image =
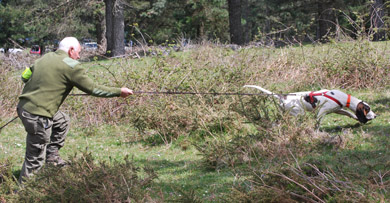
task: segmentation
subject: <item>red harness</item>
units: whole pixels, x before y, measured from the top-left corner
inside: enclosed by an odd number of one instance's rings
[[[340,101],[333,97],[326,94],[328,92],[326,91],[327,92],[317,93],[312,92],[309,94],[310,102],[312,105],[315,101],[314,96],[323,96],[328,98],[334,101],[335,102],[342,108],[343,106]],[[351,95],[348,94],[348,97],[347,101],[346,106],[348,109],[350,105]]]

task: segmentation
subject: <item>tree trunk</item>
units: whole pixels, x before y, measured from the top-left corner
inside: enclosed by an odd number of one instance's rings
[[[241,7],[241,0],[228,0],[229,23],[230,33],[231,43],[234,44],[240,45],[244,44],[243,35],[243,27],[241,21],[242,14],[240,13],[242,12]]]
[[[95,23],[96,21],[95,27],[97,35],[97,41],[99,49],[99,52],[104,52],[106,51],[107,41],[106,36],[105,38],[106,32],[106,22],[104,16],[105,15],[97,14],[95,17]]]
[[[106,27],[107,49],[107,55],[110,56],[118,56],[123,55],[125,54],[124,43],[124,24],[123,5],[124,7],[122,0],[105,0],[106,8]]]
[[[243,43],[248,44],[251,38],[251,28],[249,19],[250,19],[249,5],[248,0],[241,0],[241,5],[242,19],[244,20],[243,29]]]
[[[383,22],[384,12],[384,7],[383,0],[375,0],[371,8],[371,13],[370,17],[371,27],[372,31],[370,30],[372,32],[374,33],[373,37],[373,41],[381,41],[385,40],[385,31],[383,30],[384,26],[384,20]]]
[[[332,8],[333,4],[333,0],[327,1],[319,0],[317,6],[318,4],[318,20],[317,39],[322,42],[326,42],[328,41],[327,37],[331,37],[333,33],[330,31],[334,31],[335,25],[335,16]]]
[[[106,8],[105,15],[106,13],[106,39],[107,45],[106,50],[107,55],[111,55],[110,51],[108,50],[112,50],[112,41],[111,43],[112,35],[112,28],[113,14],[112,16],[113,9],[113,5],[115,1],[116,0],[104,0]]]

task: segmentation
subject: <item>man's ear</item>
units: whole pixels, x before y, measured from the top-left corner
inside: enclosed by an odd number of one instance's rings
[[[75,48],[71,47],[70,47],[68,51],[68,55],[70,56],[71,55],[71,51]]]

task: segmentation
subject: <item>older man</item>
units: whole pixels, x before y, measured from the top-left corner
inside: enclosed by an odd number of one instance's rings
[[[126,97],[134,93],[133,91],[125,87],[117,88],[98,85],[86,75],[85,70],[80,66],[78,60],[82,49],[78,40],[73,37],[66,37],[60,42],[58,51],[47,54],[35,61],[33,66],[22,74],[22,79],[26,83],[22,93],[19,98],[20,100],[17,109],[18,114],[27,132],[25,158],[20,175],[19,182],[22,182],[24,178],[29,177],[43,166],[44,162],[62,166],[66,164],[60,157],[58,152],[60,148],[64,146],[65,138],[68,131],[70,121],[69,116],[59,110],[60,106],[73,88],[76,87],[84,92],[93,96],[102,97],[115,97],[117,96]]]

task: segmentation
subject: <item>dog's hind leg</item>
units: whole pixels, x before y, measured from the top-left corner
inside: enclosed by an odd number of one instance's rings
[[[318,112],[317,113],[317,119],[315,128],[318,130],[319,130],[321,122],[325,115],[326,115],[333,111],[334,110],[332,110],[325,105],[328,103],[324,102],[326,103],[320,105],[319,108],[320,108]]]
[[[321,122],[322,122],[323,116],[321,116],[316,119],[315,130],[318,131],[319,131]]]

